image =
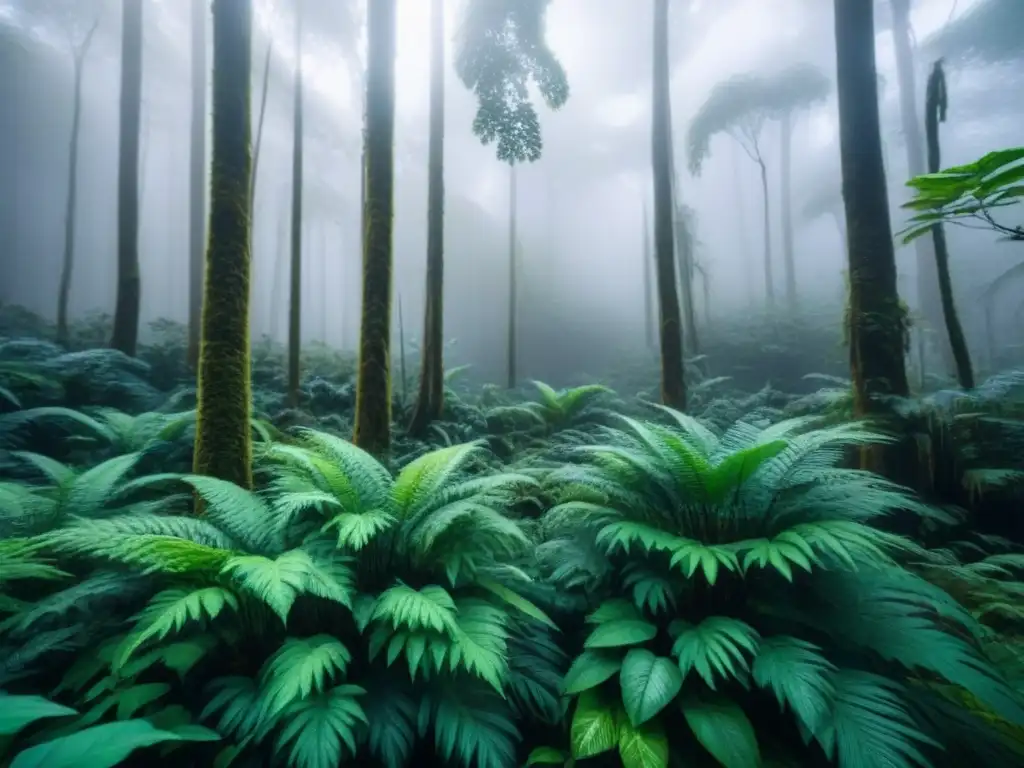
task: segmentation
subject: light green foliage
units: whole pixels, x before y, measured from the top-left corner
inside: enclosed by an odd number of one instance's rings
[[[477,97],[478,107],[472,129],[485,146],[496,140],[498,160],[507,163],[533,162],[541,156],[543,145],[538,115],[530,99],[528,87],[533,80],[550,109],[559,109],[568,100],[569,88],[565,72],[544,39],[544,19],[549,0],[484,0],[468,4],[460,35],[456,60],[456,71],[463,83]]]

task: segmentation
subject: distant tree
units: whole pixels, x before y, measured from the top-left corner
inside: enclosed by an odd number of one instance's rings
[[[143,64],[143,0],[122,0],[122,50],[119,119],[117,288],[111,343],[112,347],[133,357],[137,350],[141,297],[141,280],[139,260],[139,222],[140,216],[139,159]]]
[[[303,68],[302,64],[303,44],[302,40],[304,0],[296,0],[294,31],[295,37],[295,64],[293,98],[293,148],[292,159],[291,252],[288,336],[287,399],[291,408],[298,408],[299,401],[301,346],[302,290],[303,168]]]
[[[63,30],[73,66],[72,120],[69,138],[68,169],[64,225],[64,247],[62,265],[59,281],[57,311],[57,342],[66,346],[69,340],[68,308],[74,268],[75,238],[75,228],[77,205],[79,139],[83,101],[83,82],[84,62],[90,48],[101,18],[102,0],[46,0],[37,6],[35,10],[52,16]]]
[[[652,60],[652,90],[651,157],[653,168],[654,240],[660,335],[661,395],[663,404],[681,411],[685,410],[687,401],[683,354],[684,342],[676,273],[674,178],[669,63],[669,0],[654,0]]]
[[[736,76],[716,85],[690,125],[688,133],[689,167],[692,173],[699,175],[704,161],[710,154],[710,142],[716,134],[725,133],[731,136],[758,166],[762,183],[763,209],[764,264],[767,303],[774,304],[774,285],[771,242],[770,203],[767,168],[761,143],[764,124],[771,119],[779,119],[782,139],[782,168],[784,251],[784,263],[786,274],[787,298],[791,306],[795,305],[797,297],[794,257],[792,251],[792,218],[790,210],[790,170],[789,163],[792,123],[795,112],[827,98],[830,88],[829,79],[811,64],[798,64],[771,75],[753,73]]]
[[[252,0],[213,0],[213,46],[212,141],[209,220],[198,382],[197,422],[193,466],[195,473],[212,476],[248,488],[252,486],[251,381],[249,315],[251,262],[250,255],[249,194],[252,169],[250,105],[251,94],[250,73],[252,22]]]
[[[684,348],[690,356],[700,354],[700,347],[696,317],[696,303],[694,293],[695,278],[697,273],[696,262],[696,239],[697,213],[695,209],[677,200],[675,220],[675,249],[681,310],[684,328]]]
[[[473,132],[485,146],[495,141],[497,158],[510,166],[509,304],[507,385],[511,388],[516,384],[516,273],[515,164],[536,161],[541,157],[543,146],[539,119],[527,88],[532,79],[550,109],[559,109],[569,97],[569,87],[564,69],[547,44],[544,32],[545,14],[550,0],[476,0],[468,4],[460,35],[456,60],[456,71],[462,82],[477,98],[477,110],[473,125]]]
[[[443,332],[444,292],[444,144],[445,43],[444,0],[431,0],[431,40],[429,130],[427,230],[427,261],[423,340],[418,395],[409,430],[412,435],[422,436],[431,422],[438,420],[441,416],[444,404],[444,336]]]
[[[188,361],[193,372],[198,370],[201,323],[206,224],[206,182],[207,162],[206,151],[207,111],[207,80],[209,72],[206,49],[206,28],[209,11],[209,0],[191,0],[191,110],[190,133],[189,249],[189,305],[188,328]]]
[[[941,28],[922,43],[922,51],[931,58],[944,58],[952,64],[967,65],[1018,62],[1024,58],[1024,4],[1018,0],[982,0]]]
[[[841,161],[845,210],[848,227],[848,270],[849,292],[846,320],[856,416],[865,417],[883,416],[889,412],[888,396],[905,397],[910,394],[905,362],[907,343],[907,314],[898,294],[895,252],[889,216],[888,195],[883,159],[876,77],[874,7],[859,0],[834,0]],[[863,451],[861,459],[863,468],[881,471],[892,479],[908,481],[912,479],[906,455],[893,453],[894,463],[887,464],[887,454],[874,447]]]
[[[392,293],[394,182],[395,61],[396,0],[374,0],[368,4],[368,62],[366,76],[366,113],[364,141],[363,267],[361,320],[354,437],[356,445],[383,459],[390,451],[391,399],[390,353]]]

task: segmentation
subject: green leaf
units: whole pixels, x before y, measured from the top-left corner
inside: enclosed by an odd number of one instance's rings
[[[556,630],[561,630],[540,608],[511,589],[496,581],[484,578],[478,581],[478,585],[528,616]]]
[[[669,759],[669,743],[660,722],[656,721],[649,722],[639,727],[635,727],[627,720],[621,724],[618,740],[619,753],[623,768],[667,768]]]
[[[595,627],[584,643],[585,648],[609,648],[640,644],[653,639],[657,634],[657,626],[645,620],[622,619],[610,621]]]
[[[77,714],[76,710],[60,705],[40,696],[28,695],[12,695],[0,692],[0,736],[12,736],[28,725],[41,719],[67,716]]]
[[[622,660],[619,656],[597,651],[585,651],[575,659],[565,676],[563,683],[563,692],[568,695],[578,694],[600,685],[620,671]]]
[[[670,659],[659,657],[646,649],[633,649],[626,656],[622,663],[620,682],[624,707],[631,723],[635,728],[650,720],[671,703],[682,687],[683,677],[677,664]]]
[[[328,680],[337,674],[343,674],[351,658],[350,653],[342,643],[332,636],[321,634],[308,638],[288,638],[281,647],[265,664],[261,674],[263,717],[271,719],[276,717],[292,704],[317,692],[323,692]]]
[[[571,750],[574,758],[583,759],[595,756],[614,749],[618,741],[618,718],[615,709],[604,702],[593,690],[580,694],[572,721],[570,735]]]
[[[19,753],[10,764],[10,768],[112,768],[122,762],[137,749],[168,742],[195,741],[216,741],[221,737],[213,731],[196,726],[183,733],[157,729],[148,720],[136,719],[99,725],[37,745]]]
[[[741,708],[725,696],[705,699],[684,699],[681,706],[685,718],[698,741],[725,768],[759,768],[761,763],[758,745],[753,727]]]
[[[524,768],[529,768],[536,765],[563,765],[568,759],[568,755],[562,751],[554,748],[541,746],[534,749],[529,755],[523,767]]]
[[[672,651],[684,676],[694,669],[713,691],[716,686],[716,677],[727,679],[737,677],[739,673],[749,671],[748,655],[755,655],[759,641],[759,634],[748,625],[734,618],[719,616],[712,616],[703,620],[699,625],[693,626],[681,620],[674,621],[670,626],[670,632],[676,638]]]

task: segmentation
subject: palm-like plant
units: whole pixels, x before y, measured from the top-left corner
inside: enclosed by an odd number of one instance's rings
[[[269,444],[260,459],[268,490],[257,494],[209,477],[164,475],[134,480],[134,489],[184,481],[204,499],[204,518],[130,511],[102,518],[81,518],[34,540],[61,563],[99,562],[102,568],[77,585],[12,617],[8,623],[25,637],[39,619],[72,602],[72,593],[111,575],[149,587],[135,619],[95,640],[99,650],[81,658],[65,677],[63,687],[81,692],[94,708],[73,724],[78,729],[114,714],[118,719],[140,712],[150,715],[176,696],[178,725],[187,724],[190,712],[216,718],[217,730],[232,742],[220,759],[269,743],[291,766],[334,766],[345,754],[367,754],[387,765],[403,765],[420,749],[465,765],[514,765],[518,736],[516,714],[557,721],[560,654],[543,626],[549,619],[519,593],[527,578],[515,565],[530,546],[528,538],[502,511],[532,479],[515,474],[475,475],[470,471],[480,446],[458,445],[418,457],[393,478],[385,467],[349,442],[308,430],[298,444]],[[212,678],[207,695],[197,702],[195,681]],[[433,726],[433,747],[416,735]],[[169,669],[182,680],[165,679]]]
[[[617,749],[625,766],[667,766],[670,755],[684,758],[693,750],[726,766],[759,766],[762,754],[800,763],[820,759],[847,768],[927,765],[943,744],[954,758],[965,755],[958,738],[973,735],[970,755],[987,757],[989,765],[1016,765],[996,735],[977,728],[971,714],[945,705],[923,681],[941,681],[967,691],[1012,723],[1024,719],[1019,700],[979,650],[979,626],[953,599],[899,564],[910,553],[925,557],[909,540],[877,530],[871,523],[899,509],[932,518],[942,515],[875,474],[836,467],[846,448],[886,439],[853,424],[812,430],[809,420],[790,420],[761,429],[739,422],[719,437],[690,417],[670,411],[675,428],[625,419],[625,429],[608,432],[606,444],[579,448],[577,463],[551,473],[550,484],[561,500],[546,517],[550,540],[540,554],[556,564],[552,578],[592,589],[601,599],[587,619],[588,634],[565,679],[565,692],[576,700],[571,729],[571,757],[581,759]]]

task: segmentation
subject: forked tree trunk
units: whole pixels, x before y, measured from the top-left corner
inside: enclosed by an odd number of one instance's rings
[[[656,276],[659,300],[659,309],[662,403],[681,412],[686,406],[686,391],[683,360],[683,340],[679,298],[676,287],[674,251],[674,209],[672,184],[671,115],[669,80],[669,0],[654,0],[652,103],[652,146],[654,217]]]
[[[193,471],[235,483],[244,488],[252,487],[251,381],[249,311],[251,269],[249,211],[252,172],[250,100],[250,76],[252,0],[213,0],[213,30],[212,165],[209,234],[204,290],[198,386],[197,419]]]
[[[412,435],[422,436],[431,422],[438,420],[442,415],[444,403],[443,323],[444,255],[444,79],[445,58],[444,39],[444,0],[431,0],[431,67],[428,178],[428,213],[426,295],[420,378],[416,407],[411,420],[409,430]]]
[[[394,165],[395,73],[396,0],[374,0],[368,7],[368,56],[366,98],[365,162],[364,241],[361,319],[354,439],[358,446],[378,457],[385,458],[390,451],[391,397],[390,355],[392,282],[392,248]]]
[[[118,220],[117,292],[111,343],[111,347],[133,357],[137,351],[141,295],[141,287],[139,257],[139,162],[143,52],[143,0],[124,0],[123,9],[121,80],[119,131]]]

